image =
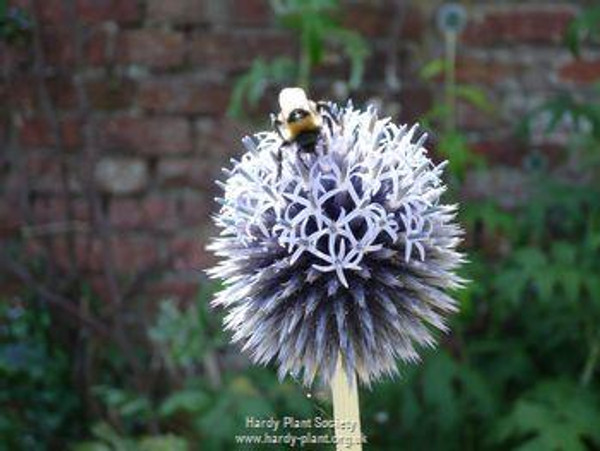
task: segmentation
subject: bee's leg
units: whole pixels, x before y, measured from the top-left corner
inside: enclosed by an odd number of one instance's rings
[[[331,107],[327,102],[319,101],[316,105],[317,112],[321,114],[325,119],[329,121],[329,125],[331,126],[339,124],[336,115],[333,111]]]
[[[329,114],[332,115],[332,111],[331,108],[327,102],[322,101],[318,101],[317,103],[316,101],[316,107],[318,112],[325,111]]]
[[[304,168],[308,173],[310,171],[310,167],[306,161],[305,153],[306,154],[310,152],[299,151],[297,157]]]
[[[277,118],[276,114],[271,113],[271,122],[273,127],[278,134],[285,143],[286,140],[281,130],[283,125],[283,124],[281,120]]]
[[[332,110],[329,104],[322,101],[316,102],[316,110],[321,116],[326,123],[326,127],[329,132],[330,133],[322,134],[323,138],[327,141],[331,136],[334,127],[340,125],[336,115]],[[324,154],[327,154],[327,149],[328,145],[326,144],[322,147],[324,147]]]
[[[278,149],[276,154],[277,170],[276,180],[279,180],[281,177],[282,168],[283,154],[282,150],[283,146],[282,144]]]

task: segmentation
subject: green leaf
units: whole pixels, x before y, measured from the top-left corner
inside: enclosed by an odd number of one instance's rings
[[[95,386],[92,391],[101,398],[102,401],[109,407],[115,410],[124,417],[128,418],[135,417],[140,418],[148,416],[152,408],[150,401],[144,396],[124,390],[108,386]]]
[[[244,116],[244,103],[247,99],[250,107],[255,107],[262,97],[267,87],[272,84],[289,83],[294,77],[294,73],[298,70],[290,58],[281,57],[267,63],[260,59],[255,60],[249,70],[243,75],[239,77],[234,86],[230,100],[227,113],[230,117],[241,118]]]
[[[197,413],[206,409],[210,402],[209,396],[204,392],[197,389],[188,389],[186,390],[176,391],[162,403],[159,409],[159,414],[164,417],[167,417],[176,413],[181,412]]]
[[[488,381],[485,378],[482,373],[470,367],[463,364],[458,366],[458,377],[461,383],[462,390],[465,398],[478,415],[485,417],[490,417],[496,411],[496,401]]]
[[[438,147],[440,152],[449,162],[449,168],[452,173],[461,179],[463,178],[468,167],[472,164],[481,164],[482,158],[473,152],[470,147],[465,136],[458,132],[452,131],[443,134],[440,138]]]
[[[148,416],[150,412],[152,407],[150,401],[146,398],[141,396],[133,399],[128,400],[122,404],[119,408],[119,413],[124,417],[134,417],[137,419],[142,419]]]
[[[213,407],[204,414],[196,419],[198,428],[207,436],[214,439],[218,442],[226,441],[231,439],[231,431],[236,430],[236,418],[232,416],[231,408],[232,404],[232,399],[229,395],[225,395],[218,397]]]
[[[189,449],[187,441],[183,438],[172,435],[145,437],[140,440],[138,447],[138,451],[186,451]]]
[[[102,422],[92,426],[92,432],[95,437],[109,445],[114,451],[136,451],[136,446],[134,441],[130,438],[122,437],[107,423]]]
[[[306,17],[303,24],[302,43],[302,51],[308,55],[311,67],[320,64],[323,58],[324,52],[324,37],[322,24],[316,17]]]
[[[600,413],[597,408],[595,396],[579,387],[563,381],[542,382],[532,390],[526,393],[516,401],[511,412],[499,421],[496,426],[491,438],[493,443],[500,445],[508,441],[520,440],[521,445],[515,449],[524,450],[541,449],[551,451],[583,451],[587,449],[586,440],[591,444],[600,445]]]
[[[447,353],[443,352],[439,352],[428,359],[424,368],[423,381],[423,395],[426,404],[432,407],[437,414],[437,421],[441,428],[447,430],[453,427],[458,419],[457,415],[459,411],[457,404],[456,393],[454,389],[457,373],[457,368],[455,363]]]
[[[440,75],[444,72],[445,66],[445,59],[440,58],[430,61],[421,68],[420,73],[420,77],[425,80],[429,80],[436,77]]]
[[[517,264],[524,270],[531,274],[535,274],[541,269],[545,268],[547,264],[547,259],[545,254],[539,249],[535,247],[526,247],[518,250],[515,254],[514,259]]]
[[[567,46],[574,56],[579,57],[580,55],[581,42],[587,38],[597,36],[600,32],[600,7],[596,6],[582,10],[579,14],[568,26],[564,37],[566,46]]]
[[[349,85],[351,89],[355,89],[359,87],[362,81],[364,70],[364,65],[365,59],[370,55],[370,50],[368,44],[359,34],[352,31],[341,28],[331,32],[328,37],[342,46],[345,55],[349,57],[351,63],[351,67],[349,79]]]
[[[72,451],[115,451],[111,447],[106,444],[101,442],[89,441],[83,441],[85,442],[80,442],[74,445],[69,449]]]
[[[497,274],[495,278],[494,285],[498,292],[503,294],[502,295],[507,299],[512,302],[513,305],[517,305],[521,300],[522,295],[527,285],[527,278],[521,271],[513,269],[505,269]]]
[[[457,85],[455,88],[457,98],[462,99],[469,103],[480,110],[486,112],[492,112],[494,108],[488,97],[486,91],[478,87],[469,85]]]

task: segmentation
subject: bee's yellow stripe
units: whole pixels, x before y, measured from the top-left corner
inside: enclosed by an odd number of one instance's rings
[[[307,131],[313,131],[318,129],[318,126],[315,121],[313,117],[309,116],[301,120],[291,123],[287,123],[287,127],[292,139],[293,139],[301,133]]]

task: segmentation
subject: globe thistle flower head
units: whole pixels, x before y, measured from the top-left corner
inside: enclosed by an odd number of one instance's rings
[[[308,149],[297,141],[285,142],[276,131],[262,132],[243,140],[247,152],[226,173],[220,210],[215,219],[221,234],[208,246],[221,260],[208,274],[224,281],[225,287],[212,302],[226,310],[225,325],[257,364],[277,363],[280,377],[290,374],[310,385],[318,374],[326,384],[332,378],[339,355],[348,374],[356,372],[361,382],[368,384],[384,375],[393,375],[397,370],[396,361],[415,362],[419,359],[418,348],[435,346],[434,330],[447,331],[446,317],[457,309],[456,302],[445,292],[464,283],[454,272],[464,260],[457,249],[462,231],[454,221],[456,206],[441,204],[440,197],[446,188],[441,179],[444,164],[434,165],[423,146],[426,135],[417,136],[417,127],[397,126],[388,118],[379,119],[374,109],[358,110],[349,103],[345,108],[329,103],[320,112],[321,125],[316,143]]]

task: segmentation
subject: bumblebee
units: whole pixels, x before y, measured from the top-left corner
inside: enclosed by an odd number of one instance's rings
[[[281,110],[278,116],[272,115],[273,126],[283,140],[282,144],[278,150],[276,158],[278,163],[278,179],[281,173],[281,166],[283,158],[283,150],[287,147],[291,147],[295,144],[298,153],[315,153],[317,144],[322,135],[323,122],[327,120],[334,122],[333,115],[327,103],[309,100],[304,90],[297,87],[283,88],[279,95],[279,105]]]

